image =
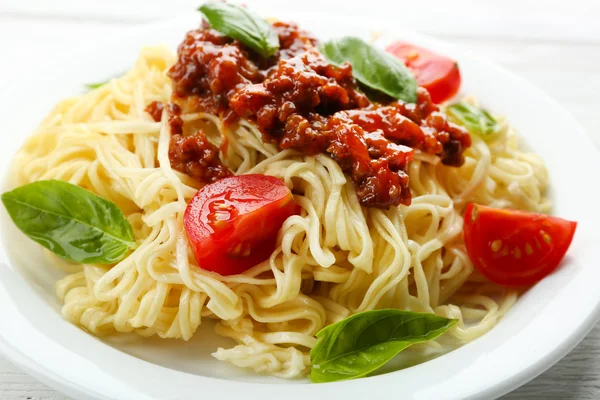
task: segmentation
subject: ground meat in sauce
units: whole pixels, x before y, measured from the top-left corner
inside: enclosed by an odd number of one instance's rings
[[[152,118],[155,122],[159,122],[161,120],[162,114],[164,107],[164,103],[163,103],[159,101],[154,101],[148,105],[145,110]]]
[[[208,141],[205,134],[202,130],[197,130],[193,135],[185,136],[182,133],[183,121],[181,117],[181,110],[179,106],[173,103],[169,103],[168,108],[168,123],[172,135],[169,146],[169,158],[172,168],[173,168],[208,183],[233,175],[231,171],[225,166],[222,163],[219,156],[219,149]],[[156,122],[161,121],[164,105],[162,102],[154,101],[147,106],[145,110]]]
[[[355,185],[359,199],[364,206],[383,208],[410,203],[411,197],[406,169],[414,154],[414,149],[439,156],[444,164],[458,166],[464,162],[463,151],[470,146],[470,137],[464,129],[449,122],[431,100],[427,91],[419,87],[416,105],[390,100],[383,104],[371,102],[358,88],[349,65],[338,68],[330,64],[316,48],[317,40],[293,24],[275,23],[274,28],[278,35],[281,47],[276,55],[268,59],[264,59],[237,41],[228,38],[206,26],[188,33],[178,50],[178,62],[168,71],[174,85],[173,100],[182,106],[186,112],[202,111],[215,114],[232,124],[240,117],[255,122],[265,141],[276,143],[282,149],[294,149],[306,155],[327,154],[336,160]],[[170,155],[173,167],[205,181],[207,175],[211,181],[218,179],[219,173],[207,172],[218,157],[218,150],[206,148],[206,138],[201,131],[197,140],[180,137],[172,139]],[[187,166],[189,162],[198,162],[191,168]]]
[[[171,167],[203,181],[209,183],[234,175],[227,167],[223,165],[219,157],[219,149],[208,141],[205,134],[202,130],[198,130],[195,134],[187,136],[180,134],[172,135],[169,148],[169,158],[171,162]]]

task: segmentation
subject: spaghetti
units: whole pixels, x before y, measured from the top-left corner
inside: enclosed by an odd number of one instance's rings
[[[491,329],[516,300],[518,292],[492,284],[475,271],[462,243],[462,211],[468,202],[547,213],[550,205],[543,195],[549,180],[543,163],[536,155],[520,150],[517,134],[502,118],[501,130],[487,142],[474,134],[472,146],[465,152],[465,163],[460,168],[443,165],[438,157],[417,151],[407,169],[413,198],[411,205],[382,209],[362,207],[353,184],[335,161],[325,155],[307,156],[290,149],[279,151],[274,144],[265,143],[256,125],[243,119],[236,124],[225,124],[215,115],[203,112],[185,113],[181,116],[185,125],[203,126],[213,144],[226,139],[228,151],[220,153],[223,163],[236,174],[259,173],[280,177],[292,191],[303,212],[287,219],[279,233],[277,247],[269,259],[240,275],[222,276],[197,267],[183,228],[183,211],[202,184],[170,167],[168,152],[171,133],[166,110],[157,123],[144,110],[152,101],[169,102],[173,90],[167,72],[177,58],[168,48],[145,48],[131,71],[94,91],[60,102],[18,153],[13,167],[18,185],[45,179],[57,179],[74,183],[116,203],[133,226],[138,248],[116,265],[65,266],[72,271],[57,283],[57,294],[64,304],[61,312],[65,318],[98,336],[131,331],[143,336],[190,339],[204,318],[217,319],[216,332],[235,341],[232,348],[219,348],[213,355],[220,360],[279,377],[292,378],[309,372],[309,352],[316,342],[315,335],[321,328],[357,312],[382,308],[395,308],[433,313],[460,320],[448,333],[458,342],[471,341]]]

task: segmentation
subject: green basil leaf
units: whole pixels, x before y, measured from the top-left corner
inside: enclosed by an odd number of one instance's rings
[[[88,83],[84,85],[87,89],[91,90],[99,88],[110,82],[108,81],[104,81],[106,82]]]
[[[113,203],[94,194],[78,186],[58,180],[44,180],[25,185],[3,194],[1,198],[10,216],[19,229],[32,239],[62,258],[79,263],[113,263],[122,259],[128,251],[136,246],[132,227],[118,207]]]
[[[310,378],[312,382],[328,382],[362,377],[382,366],[396,356],[401,351],[413,344],[425,342],[437,338],[455,324],[456,320],[449,319],[431,314],[389,309],[362,312],[351,316],[341,321],[326,327],[317,333],[317,343],[310,353],[312,367]]]
[[[110,83],[112,79],[118,78],[120,76],[125,75],[125,72],[121,72],[121,73],[110,78],[105,81],[101,81],[92,83],[87,83],[83,85],[89,90],[91,90],[99,88]]]
[[[319,49],[328,60],[334,65],[341,66],[346,62],[352,66],[353,74],[356,80],[368,87],[382,92],[394,98],[410,103],[417,103],[417,82],[412,74],[398,58],[356,37],[345,37],[340,39],[335,39],[321,45]]]
[[[222,2],[210,2],[201,6],[199,10],[205,17],[212,28],[231,38],[236,39],[265,57],[269,57],[276,53],[279,48],[279,40],[278,36],[272,27],[267,21],[252,13],[245,8],[234,4]]]
[[[499,124],[485,109],[468,104],[464,102],[458,102],[447,107],[446,112],[452,121],[465,127],[470,132],[485,136],[496,133],[499,129]]]

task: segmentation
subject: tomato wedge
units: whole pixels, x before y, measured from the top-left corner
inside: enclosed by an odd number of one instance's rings
[[[546,276],[556,269],[571,244],[578,223],[547,215],[512,210],[492,208],[475,204],[469,204],[466,209],[464,220],[464,238],[468,254],[477,269],[490,280],[505,286],[517,286],[533,284]]]
[[[434,103],[440,103],[453,97],[459,90],[461,82],[461,75],[456,61],[446,57],[439,55],[428,50],[402,41],[391,43],[385,50],[401,59],[405,64],[414,74],[418,84],[428,90]]]
[[[184,214],[184,225],[188,238],[196,259],[201,268],[224,275],[238,274],[267,259],[275,249],[277,233],[286,219],[297,212],[297,206],[290,191],[281,180],[271,176],[254,174],[229,177],[205,186],[199,190],[188,205]]]

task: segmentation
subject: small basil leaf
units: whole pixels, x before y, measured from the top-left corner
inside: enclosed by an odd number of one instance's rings
[[[356,37],[345,37],[340,39],[335,39],[321,45],[319,49],[330,62],[337,66],[341,66],[346,62],[351,64],[354,78],[364,85],[384,93],[394,98],[410,103],[415,103],[417,99],[417,83],[414,77],[401,61],[394,56]]]
[[[272,27],[267,21],[252,13],[245,8],[234,4],[222,2],[210,2],[201,6],[199,10],[205,17],[212,28],[231,38],[236,39],[265,57],[269,57],[276,53],[279,48],[279,40],[278,36]]]
[[[310,353],[312,367],[310,377],[312,382],[328,382],[362,377],[382,366],[396,356],[401,351],[413,344],[425,342],[436,338],[448,330],[457,321],[427,313],[418,313],[407,311],[390,309],[361,312],[341,321],[326,327],[317,333],[317,343]]]
[[[87,89],[91,90],[99,88],[110,82],[108,81],[104,81],[106,82],[88,83],[84,85]]]
[[[465,127],[470,132],[485,136],[493,134],[497,132],[499,128],[499,124],[485,109],[468,104],[464,102],[458,102],[448,106],[446,112],[452,121]]]
[[[1,198],[11,218],[19,229],[32,239],[62,258],[79,263],[113,263],[122,259],[128,251],[136,246],[132,227],[118,207],[113,203],[98,196],[78,186],[58,180],[44,180],[25,185],[3,194]]]

